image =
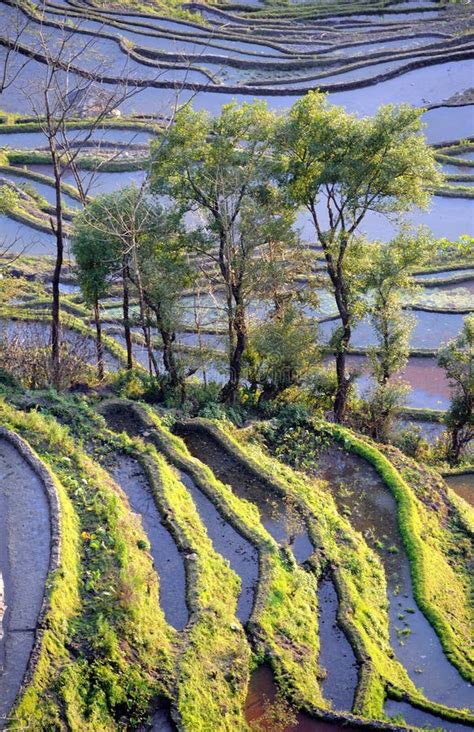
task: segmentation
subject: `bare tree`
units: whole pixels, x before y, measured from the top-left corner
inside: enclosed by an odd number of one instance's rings
[[[55,215],[50,217],[50,223],[56,242],[56,257],[52,283],[52,313],[51,344],[53,367],[53,382],[57,384],[54,374],[60,374],[60,280],[65,254],[66,235],[64,223],[64,207],[62,193],[62,182],[66,174],[72,174],[83,206],[87,204],[94,177],[101,167],[100,160],[86,184],[80,172],[80,157],[91,145],[94,135],[106,119],[112,115],[119,106],[139,92],[140,88],[130,72],[127,56],[118,78],[118,82],[112,90],[102,82],[107,61],[102,61],[94,46],[96,41],[85,35],[84,43],[77,43],[77,26],[63,26],[60,36],[56,31],[53,39],[40,24],[37,32],[40,53],[46,62],[43,78],[30,89],[23,91],[45,137],[51,158],[55,192]],[[94,74],[88,73],[78,76],[77,65],[89,55],[97,61]],[[102,353],[98,303],[94,303],[94,314],[96,322],[99,366],[103,362]],[[87,128],[71,135],[71,126],[79,117],[87,118]],[[101,158],[105,162],[110,162],[120,152]]]
[[[28,24],[28,19],[17,11],[12,18],[8,16],[8,20],[4,26],[4,37],[7,41],[3,46],[3,51],[0,66],[0,95],[13,85],[21,74],[23,70],[29,62],[29,58],[18,56],[17,50],[21,40],[26,32]]]

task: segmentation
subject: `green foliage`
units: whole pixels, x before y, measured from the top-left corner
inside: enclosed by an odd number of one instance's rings
[[[166,139],[152,144],[151,187],[158,194],[170,196],[180,214],[190,211],[199,212],[193,231],[188,234],[190,245],[196,252],[209,258],[223,282],[227,303],[228,328],[231,341],[229,351],[229,380],[222,397],[231,404],[235,400],[242,370],[242,356],[247,344],[247,306],[257,289],[261,276],[269,276],[269,270],[264,263],[272,247],[290,249],[294,244],[294,211],[286,203],[274,181],[274,167],[271,155],[275,115],[261,102],[239,106],[233,103],[223,106],[220,116],[215,117],[186,107],[179,112]]]
[[[363,396],[359,408],[361,413],[355,419],[363,431],[367,433],[374,439],[380,442],[387,442],[391,439],[393,425],[397,414],[404,403],[410,388],[408,383],[398,381],[376,384],[369,388]]]
[[[374,117],[359,118],[328,102],[326,96],[318,92],[310,92],[295,103],[287,116],[281,118],[276,134],[276,144],[280,167],[280,180],[292,202],[309,210],[317,238],[323,248],[329,277],[341,320],[341,327],[336,330],[332,341],[338,363],[338,380],[334,405],[336,421],[345,419],[350,381],[345,371],[345,354],[349,346],[352,326],[363,313],[364,272],[369,268],[370,258],[367,246],[358,233],[369,210],[381,213],[405,212],[414,206],[426,206],[430,197],[426,185],[438,185],[441,180],[435,162],[434,154],[419,133],[421,127],[420,112],[406,105],[398,107],[390,105],[380,108]]]
[[[451,402],[445,420],[450,439],[450,444],[448,448],[448,460],[452,466],[458,462],[463,451],[474,438],[474,416],[473,412],[474,402],[474,315],[470,315],[465,318],[463,330],[457,337],[441,348],[438,354],[438,365],[444,369],[452,390]]]
[[[398,106],[388,105],[380,108],[374,117],[359,118],[328,102],[326,96],[318,92],[310,92],[293,106],[287,119],[283,118],[279,132],[279,142],[282,158],[282,166],[289,193],[297,204],[311,206],[321,197],[327,198],[336,215],[334,219],[338,229],[350,231],[353,225],[360,222],[369,208],[380,212],[403,211],[415,205],[422,206],[429,202],[428,185],[438,185],[442,180],[435,164],[434,153],[419,134],[421,128],[420,111],[406,105]],[[334,208],[336,200],[341,211],[339,216]],[[347,219],[344,223],[341,219],[341,215]]]
[[[19,198],[19,194],[14,189],[7,185],[0,185],[0,214],[5,214],[15,210],[18,206]]]
[[[409,353],[409,338],[414,325],[413,319],[403,314],[401,300],[401,290],[414,290],[416,286],[411,273],[414,268],[423,264],[434,249],[434,245],[425,231],[419,231],[415,236],[405,229],[398,236],[387,244],[374,243],[370,245],[370,264],[367,271],[367,285],[373,297],[369,310],[369,316],[377,338],[377,346],[370,349],[369,355],[371,362],[374,376],[380,387],[385,386],[390,378],[406,365]]]
[[[329,445],[327,437],[323,432],[315,432],[313,423],[306,410],[290,405],[281,410],[273,422],[263,427],[261,431],[266,447],[273,456],[297,469],[312,470],[318,461],[320,452]]]
[[[253,389],[262,388],[261,400],[273,399],[290,387],[301,384],[319,362],[319,352],[316,339],[317,335],[316,325],[294,306],[290,305],[283,308],[272,317],[252,328],[250,332],[249,345],[245,354],[245,365],[248,378]]]

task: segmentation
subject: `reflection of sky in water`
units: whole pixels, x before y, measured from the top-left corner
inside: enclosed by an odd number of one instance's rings
[[[443,371],[438,367],[434,358],[420,357],[410,357],[407,365],[400,373],[399,378],[408,383],[411,389],[405,399],[406,405],[412,407],[438,409],[445,409],[449,406],[450,391],[449,386]],[[347,359],[348,370],[359,374],[357,381],[357,388],[360,393],[364,393],[373,383],[369,373],[369,363],[365,357],[349,355]],[[326,363],[333,362],[333,359],[327,358]]]
[[[412,312],[408,314],[415,319],[415,326],[411,335],[410,342],[411,348],[435,349],[457,335],[463,327],[464,316],[459,314],[451,314],[435,312]],[[365,347],[378,343],[373,329],[368,320],[364,320],[354,326],[351,341],[352,347]],[[321,340],[328,340],[337,326],[337,321],[331,321],[319,324]]]

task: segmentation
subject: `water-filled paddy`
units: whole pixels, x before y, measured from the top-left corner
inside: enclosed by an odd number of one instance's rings
[[[37,619],[41,609],[50,559],[51,530],[48,500],[44,486],[27,462],[7,440],[0,439],[0,574],[3,578],[6,612],[3,618],[3,636],[0,640],[0,727],[3,728],[2,720],[8,716],[20,688],[34,643]]]
[[[397,657],[404,666],[415,684],[423,689],[428,698],[448,705],[468,708],[474,705],[473,689],[450,663],[444,654],[435,632],[415,602],[410,574],[410,567],[398,529],[397,516],[397,505],[390,491],[370,464],[338,447],[331,447],[320,456],[318,475],[328,481],[328,486],[338,505],[349,517],[353,527],[365,535],[366,540],[378,554],[384,566],[388,587],[390,630],[391,642]]]
[[[474,506],[474,472],[455,475],[451,475],[445,476],[445,481],[451,489],[465,500],[472,506]]]
[[[164,526],[156,505],[143,469],[137,461],[123,454],[116,454],[109,469],[114,478],[127,496],[132,509],[140,518],[145,532],[150,543],[150,551],[159,577],[160,587],[160,604],[167,620],[172,626],[180,630],[185,626],[188,620],[188,611],[186,603],[186,583],[183,559],[170,533]]]
[[[278,543],[284,544],[288,543],[294,554],[297,561],[302,562],[309,558],[314,550],[299,512],[279,494],[251,472],[234,458],[231,453],[225,450],[206,432],[189,428],[184,424],[177,427],[178,434],[183,437],[190,452],[196,457],[209,465],[217,477],[224,483],[230,485],[238,496],[255,504],[259,511],[262,524]]]
[[[450,388],[444,373],[438,366],[434,358],[418,357],[410,357],[407,364],[396,378],[408,384],[410,389],[405,398],[406,406],[417,408],[445,409],[449,406]],[[373,380],[368,374],[369,364],[366,357],[350,355],[347,359],[348,369],[359,374],[356,384],[358,391],[363,394],[373,384]]]
[[[188,474],[181,472],[180,477],[192,497],[216,551],[227,559],[231,567],[239,576],[242,584],[237,607],[237,616],[243,624],[248,621],[253,607],[255,590],[258,579],[258,554],[255,548],[243,537],[223,518],[214,505],[198,487]]]
[[[49,255],[55,253],[55,240],[53,235],[33,228],[8,217],[0,215],[0,245],[2,249],[6,249],[11,253],[15,254],[42,255]]]
[[[323,696],[332,703],[332,707],[336,710],[352,710],[354,694],[358,679],[358,670],[356,660],[351,646],[337,622],[337,613],[339,601],[335,587],[330,577],[324,577],[320,582],[318,588],[318,624],[320,639],[320,650],[319,663],[326,674],[321,683]]]
[[[463,315],[455,313],[447,313],[416,311],[407,313],[416,323],[410,337],[410,346],[414,349],[437,349],[442,344],[455,337],[462,328],[463,324]],[[365,348],[376,344],[377,340],[374,330],[368,321],[364,320],[354,326],[351,344],[353,348]],[[319,332],[323,341],[329,341],[331,335],[338,326],[338,320],[321,323],[319,327]]]

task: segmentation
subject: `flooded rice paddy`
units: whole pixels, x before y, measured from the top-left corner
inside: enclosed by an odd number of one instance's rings
[[[0,574],[3,586],[4,608],[0,610],[0,729],[4,729],[25,674],[36,635],[36,625],[43,601],[46,579],[49,568],[51,536],[49,506],[43,485],[26,461],[8,441],[2,438],[0,442]]]
[[[450,663],[444,654],[435,631],[417,606],[413,593],[409,563],[399,531],[397,517],[397,505],[393,496],[373,467],[361,458],[350,454],[338,447],[332,447],[323,453],[320,458],[318,475],[327,481],[328,487],[338,506],[348,517],[353,527],[362,533],[368,543],[379,556],[383,564],[387,581],[389,601],[390,638],[397,657],[404,666],[415,685],[422,689],[429,699],[451,706],[474,708],[474,689]]]
[[[299,512],[279,494],[258,477],[213,439],[210,433],[181,424],[177,428],[177,432],[184,440],[191,453],[211,468],[216,476],[224,483],[230,485],[238,496],[255,504],[259,510],[262,524],[278,543],[289,545],[299,563],[304,562],[310,557],[314,550]]]
[[[134,459],[124,454],[116,453],[109,468],[112,475],[127,497],[132,511],[140,517],[142,525],[150,544],[150,552],[159,577],[160,587],[160,604],[169,623],[178,630],[182,630],[188,621],[188,611],[186,601],[186,579],[183,559],[169,531],[164,526],[142,466]]]

